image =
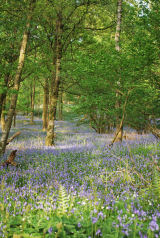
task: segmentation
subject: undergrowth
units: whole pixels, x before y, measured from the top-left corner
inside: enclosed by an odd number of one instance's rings
[[[4,237],[8,238],[49,237],[61,238],[66,237],[81,238],[111,237],[115,238],[132,237],[160,237],[160,176],[159,143],[150,141],[145,144],[144,141],[138,144],[122,145],[118,144],[111,148],[98,145],[98,147],[94,145],[91,150],[76,151],[72,148],[67,150],[41,147],[18,150],[18,154],[16,159],[19,165],[18,168],[10,167],[0,167],[0,237]],[[79,138],[83,142],[81,135],[73,134],[71,139]],[[62,143],[67,144],[64,137]],[[66,134],[66,138],[70,137]],[[17,142],[17,146],[21,141]]]

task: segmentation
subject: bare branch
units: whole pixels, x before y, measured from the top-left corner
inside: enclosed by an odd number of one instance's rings
[[[15,138],[21,134],[20,130],[19,132],[17,132],[11,137],[7,140],[7,145]]]
[[[116,22],[113,22],[112,24],[103,28],[98,28],[86,27],[83,29],[96,31],[101,31],[114,27]]]

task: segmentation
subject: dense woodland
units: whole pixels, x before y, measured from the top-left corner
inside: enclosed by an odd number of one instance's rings
[[[160,134],[160,2],[155,0],[22,0],[0,0],[0,142],[0,186],[1,190],[0,201],[0,237],[66,237],[159,237],[160,217],[159,209],[160,197],[160,146],[159,142]],[[11,195],[14,190],[16,203]],[[24,195],[20,197],[15,191]],[[37,170],[35,178],[33,170]],[[41,220],[39,224],[36,215]]]
[[[0,51],[1,57],[1,90],[0,95],[1,101],[0,114],[3,134],[1,140],[1,153],[4,153],[13,118],[20,112],[30,114],[32,124],[34,120],[34,112],[43,114],[43,129],[47,132],[45,144],[49,146],[54,145],[54,122],[56,117],[61,120],[63,116],[63,108],[68,110],[72,118],[73,113],[80,117],[99,133],[105,133],[115,127],[117,128],[117,141],[122,140],[124,124],[133,128],[141,133],[148,130],[149,124],[159,118],[160,110],[159,92],[160,88],[159,71],[159,59],[160,36],[159,25],[160,21],[158,1],[97,1],[27,1],[1,1],[1,47]],[[43,107],[43,112],[39,110]]]

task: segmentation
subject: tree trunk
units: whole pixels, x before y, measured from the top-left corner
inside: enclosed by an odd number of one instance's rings
[[[60,80],[60,72],[62,53],[62,45],[61,41],[62,27],[62,16],[60,12],[59,13],[57,16],[56,26],[56,30],[55,35],[56,33],[55,46],[55,51],[56,55],[55,64],[55,75],[53,79],[52,79],[54,83],[51,85],[55,84],[54,85],[53,91],[51,87],[50,107],[49,118],[49,119],[47,131],[47,135],[45,141],[46,146],[50,146],[54,145],[54,139],[55,135],[54,131],[55,123],[56,109],[57,105],[59,88]]]
[[[3,110],[2,109],[1,120],[1,127],[3,133],[5,130],[5,115]]]
[[[122,116],[121,120],[119,124],[119,129],[118,127],[115,135],[110,145],[111,147],[114,143],[114,142],[118,141],[116,140],[118,136],[120,131],[122,130],[124,129],[122,129],[125,117],[127,103],[128,101],[129,95],[131,91],[128,91],[125,101],[123,107]]]
[[[62,115],[63,109],[63,93],[62,90],[59,94],[59,98],[58,109],[58,120],[61,121],[63,120],[63,113]]]
[[[116,48],[117,52],[120,52],[121,48],[120,50],[120,36],[121,28],[122,12],[122,0],[118,0],[117,5],[117,21],[115,37],[115,50]],[[118,114],[117,118],[116,127],[116,131],[115,136],[113,140],[115,142],[122,141],[123,137],[123,123],[121,124],[122,120],[121,122],[121,118]],[[117,100],[116,103],[115,107],[117,108],[118,113],[119,115],[119,110],[121,106],[121,100],[120,97],[122,96],[118,94],[120,93],[116,93]],[[120,84],[120,78],[117,83],[117,85]]]
[[[31,115],[30,124],[34,124],[34,111],[35,97],[35,79],[33,79],[33,84],[31,81]]]
[[[3,107],[4,102],[6,97],[6,92],[1,94],[0,95],[0,119],[2,117]]]
[[[118,115],[116,121],[116,130],[115,137],[116,135],[115,142],[121,141],[119,142],[121,142],[123,138],[123,123],[120,127],[121,116],[119,115]],[[119,98],[118,100],[119,96],[117,92],[117,97],[116,108],[119,109],[121,105],[120,99]],[[117,113],[119,114],[119,112]]]
[[[30,26],[34,4],[36,1],[37,0],[32,0],[30,3],[30,10],[28,15],[27,18],[26,28],[24,32],[23,37],[21,44],[20,52],[17,69],[14,80],[14,84],[13,88],[15,91],[16,92],[12,95],[11,100],[10,107],[7,116],[7,118],[5,126],[5,130],[2,134],[0,145],[0,154],[4,154],[7,142],[7,141],[12,123],[13,116],[15,112],[18,95],[18,93],[20,85],[20,80],[24,63],[25,55],[27,44],[29,33]]]
[[[1,95],[0,93],[0,117],[1,119],[2,109],[3,102],[4,96],[3,92]]]
[[[3,104],[6,99],[7,95],[7,91],[8,85],[10,79],[10,75],[8,72],[5,76],[4,80],[4,84],[1,86],[5,88],[5,89],[0,95],[0,119],[1,117],[1,116],[3,108]]]
[[[44,89],[43,104],[43,113],[42,117],[43,123],[43,131],[46,131],[47,130],[48,122],[48,111],[49,95],[49,88],[48,79],[45,79],[45,84],[43,89]]]
[[[13,127],[16,127],[16,110],[13,117]]]
[[[156,138],[156,139],[160,139],[160,129],[156,128],[156,127],[155,123],[154,125],[148,124],[148,128],[151,132]]]
[[[1,127],[3,133],[5,130],[5,116],[6,112],[5,114],[6,106],[6,95],[5,93],[3,100],[2,106],[1,119]]]
[[[122,0],[118,0],[117,3],[117,23],[116,27],[115,40],[115,49],[119,52],[121,50],[120,47],[120,35],[121,29],[122,13]]]

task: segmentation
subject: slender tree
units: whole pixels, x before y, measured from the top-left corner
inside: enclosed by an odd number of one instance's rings
[[[122,13],[122,0],[118,0],[117,3],[117,22],[115,36],[115,48],[118,53],[120,53],[121,48],[120,47],[120,37],[121,29]],[[116,124],[116,131],[115,136],[113,140],[114,142],[121,141],[122,141],[123,135],[123,124],[121,120],[121,118],[118,114]],[[117,98],[115,108],[116,106],[117,111],[119,111],[119,109],[121,106],[121,95],[117,91],[116,94]],[[119,78],[117,82],[117,85],[120,86],[121,84],[121,79]],[[118,113],[119,115],[119,112]]]
[[[34,112],[35,98],[35,80],[34,78],[31,82],[31,96],[30,94],[31,100],[31,116],[30,123],[33,124],[34,124]]]
[[[59,88],[60,80],[60,72],[62,53],[62,27],[63,29],[62,20],[62,13],[61,11],[57,13],[56,28],[55,36],[56,34],[55,43],[55,72],[52,85],[54,85],[53,89],[51,90],[50,105],[49,119],[48,123],[47,134],[46,138],[45,143],[47,146],[51,146],[54,145],[54,128],[55,128],[54,124],[56,115],[56,111],[57,105]]]
[[[59,93],[58,108],[58,119],[59,121],[63,120],[63,92],[61,88],[61,91]]]
[[[7,141],[12,123],[12,120],[15,112],[18,94],[19,89],[20,85],[20,82],[22,71],[24,64],[26,49],[28,40],[31,21],[36,0],[31,0],[30,3],[29,11],[28,13],[26,25],[26,28],[24,32],[23,37],[21,44],[20,52],[19,56],[17,69],[14,80],[14,85],[13,90],[14,88],[15,92],[12,96],[10,105],[5,126],[5,129],[3,133],[2,134],[0,145],[0,154],[4,154],[7,142]]]
[[[43,131],[46,131],[47,130],[48,122],[48,112],[49,96],[49,87],[48,78],[46,78],[44,83],[43,90],[44,91],[43,96],[43,112],[42,116],[43,124]]]
[[[121,29],[122,13],[122,0],[118,0],[117,3],[117,22],[115,36],[115,47],[118,52],[120,52],[120,35]]]
[[[52,33],[54,28],[54,37],[55,35],[53,42],[52,39],[51,34],[47,34],[53,54],[53,75],[52,79],[50,83],[50,98],[49,113],[49,117],[47,131],[47,135],[44,143],[48,146],[54,145],[54,138],[55,134],[54,132],[56,113],[58,99],[59,87],[61,79],[60,75],[61,67],[62,57],[68,48],[74,38],[76,38],[76,30],[84,20],[84,17],[87,10],[88,3],[89,1],[76,2],[74,1],[65,1],[61,0],[57,5],[53,3],[55,12],[54,19],[54,24],[49,22],[49,29]],[[78,13],[78,9],[81,8]]]
[[[2,107],[1,118],[1,128],[3,132],[5,129],[5,116],[6,102],[6,98],[4,98],[2,103]]]

